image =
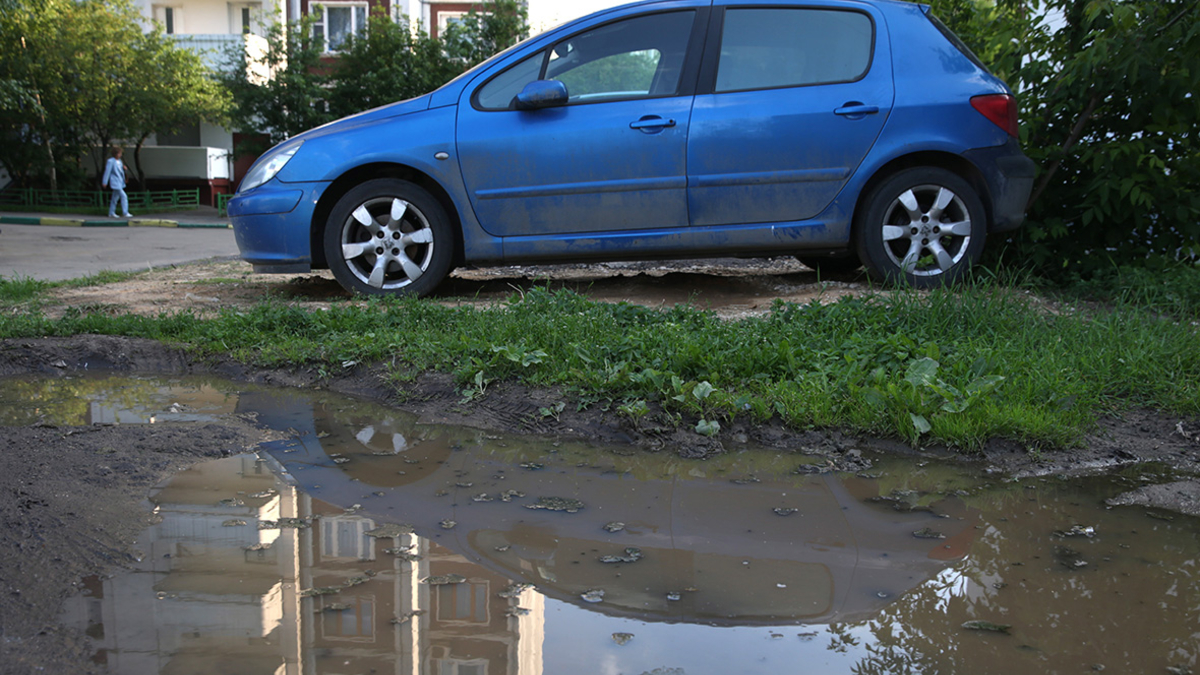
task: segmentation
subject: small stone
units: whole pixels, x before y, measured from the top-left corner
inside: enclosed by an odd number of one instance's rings
[[[624,549],[624,555],[605,555],[600,557],[599,561],[603,563],[631,563],[636,562],[643,557],[642,551],[638,548],[634,547],[628,547]]]
[[[582,593],[580,597],[584,602],[593,603],[597,603],[602,602],[605,591],[601,589],[590,589]]]
[[[541,509],[553,511],[560,511],[570,513],[574,513],[584,508],[584,503],[579,500],[571,498],[553,497],[539,497],[534,504],[527,504],[525,508],[534,509]]]
[[[367,536],[379,538],[395,538],[400,536],[414,533],[414,529],[413,525],[389,523],[365,532]]]
[[[927,527],[913,532],[912,535],[917,538],[924,539],[945,539],[945,535],[928,527]]]
[[[774,513],[779,516],[789,516],[797,512],[799,510],[795,508],[785,507],[777,507],[773,509]]]
[[[446,530],[453,529],[457,524],[457,522],[451,519],[445,519],[439,523],[441,528]]]
[[[513,583],[503,589],[497,593],[498,597],[507,599],[514,598],[518,596],[525,591],[534,587],[531,583]]]
[[[618,632],[612,634],[612,638],[615,643],[620,646],[623,646],[634,638],[634,634],[630,633]]]
[[[962,624],[963,629],[1009,634],[1012,625],[1005,624],[999,624],[987,621],[979,620],[968,621]]]
[[[615,533],[624,530],[626,523],[615,521],[607,523],[603,527],[603,529],[611,533]]]
[[[423,580],[423,583],[436,586],[439,585],[452,585],[464,583],[466,578],[457,574],[448,574],[444,575],[432,576]]]

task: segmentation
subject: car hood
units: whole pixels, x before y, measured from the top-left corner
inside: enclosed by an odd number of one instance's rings
[[[295,136],[293,140],[300,139],[309,140],[376,122],[380,120],[392,118],[426,110],[430,107],[430,93],[418,97],[385,105],[333,121]]]

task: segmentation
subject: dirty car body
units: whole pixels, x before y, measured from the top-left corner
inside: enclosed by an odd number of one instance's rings
[[[863,266],[878,279],[924,287],[956,281],[979,259],[986,236],[1020,226],[1035,170],[1017,143],[1016,105],[1011,92],[921,5],[885,0],[655,0],[606,10],[559,27],[502,52],[430,94],[345,118],[289,139],[259,158],[228,205],[241,255],[260,272],[293,273],[328,267],[346,289],[365,294],[430,294],[455,265],[550,263],[612,260],[795,255],[813,268],[833,270]]]

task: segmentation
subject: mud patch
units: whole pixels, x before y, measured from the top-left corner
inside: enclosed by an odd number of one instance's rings
[[[1138,505],[1163,509],[1194,516],[1200,516],[1200,481],[1193,479],[1143,487],[1124,493],[1106,501],[1109,506],[1123,506]]]

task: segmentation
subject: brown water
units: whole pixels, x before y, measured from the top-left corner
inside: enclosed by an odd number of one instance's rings
[[[135,571],[86,583],[89,593],[68,601],[63,620],[88,632],[113,673],[391,673],[443,675],[554,673],[1085,673],[1167,673],[1169,667],[1195,667],[1200,642],[1197,520],[1133,507],[1106,507],[1103,499],[1166,476],[1145,467],[1124,475],[1068,480],[1051,478],[1010,482],[947,463],[881,457],[867,475],[795,473],[803,458],[751,449],[705,462],[460,429],[423,425],[401,412],[331,395],[194,380],[30,380],[18,398],[0,399],[0,418],[21,422],[143,421],[246,413],[292,437],[257,453],[201,464],[175,477],[151,496],[161,520],[140,539],[144,557]],[[1010,626],[1007,633],[965,628],[975,620]]]

